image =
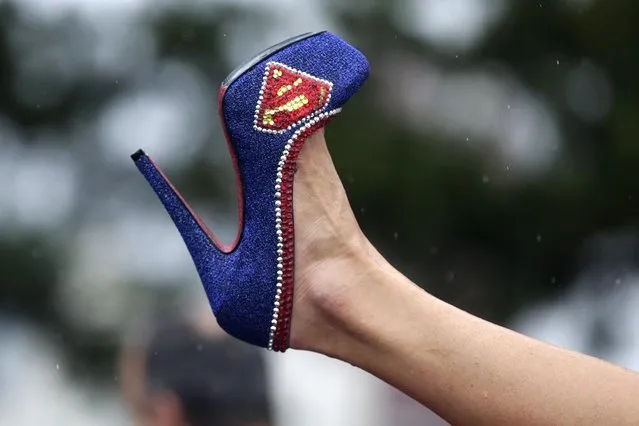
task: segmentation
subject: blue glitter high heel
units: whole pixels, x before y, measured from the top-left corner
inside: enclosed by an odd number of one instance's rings
[[[222,84],[219,93],[219,111],[236,172],[239,212],[239,226],[235,242],[230,245],[221,244],[149,156],[140,150],[132,155],[132,159],[158,196],[178,229],[193,259],[218,323],[226,332],[246,342],[278,351],[284,351],[288,348],[293,298],[294,270],[293,180],[296,160],[307,138],[326,124],[359,89],[368,77],[369,67],[367,60],[360,52],[339,38],[327,32],[306,34],[287,40],[264,51],[229,75]]]

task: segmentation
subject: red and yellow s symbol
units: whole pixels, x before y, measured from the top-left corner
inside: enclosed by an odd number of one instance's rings
[[[257,106],[255,125],[258,130],[267,130],[279,132],[284,131],[300,123],[326,107],[329,103],[332,84],[327,81],[317,78],[279,63],[268,63],[261,91],[261,99]]]

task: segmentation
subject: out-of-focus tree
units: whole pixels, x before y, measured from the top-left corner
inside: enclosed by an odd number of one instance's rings
[[[504,14],[477,47],[461,54],[451,54],[416,36],[391,18],[405,2],[352,2],[348,8],[336,1],[325,4],[344,36],[366,53],[372,65],[371,81],[327,131],[330,147],[354,209],[365,231],[387,257],[430,292],[486,318],[504,323],[525,304],[560,293],[581,268],[576,255],[585,240],[604,229],[634,225],[639,209],[639,180],[634,169],[639,160],[637,113],[639,109],[639,53],[635,46],[639,38],[639,4],[621,0],[598,1],[579,8],[564,2],[508,2]],[[407,56],[449,73],[492,67],[506,70],[549,108],[559,126],[562,153],[548,172],[534,178],[510,179],[508,166],[481,148],[474,148],[443,132],[419,129],[388,113],[394,109],[389,65],[400,67]],[[74,64],[78,72],[66,72],[67,63],[44,69],[56,40],[71,38],[92,48],[96,35],[79,17],[48,22],[32,18],[12,2],[0,3],[0,124],[7,122],[14,128],[20,143],[30,146],[39,144],[39,135],[55,132],[60,143],[50,148],[82,156],[90,152],[91,134],[79,131],[116,96],[139,87],[145,79],[126,69],[108,77],[92,69],[90,64]],[[109,371],[114,353],[115,340],[86,333],[60,312],[57,290],[65,276],[59,247],[67,242],[91,201],[82,198],[54,239],[48,231],[32,232],[4,227],[0,239],[0,312],[16,315],[51,331],[69,352],[78,371]],[[216,5],[193,12],[176,7],[143,17],[138,25],[149,29],[155,45],[155,65],[170,61],[184,62],[205,76],[210,86],[216,86],[235,65],[225,58],[227,38],[223,29],[236,19],[251,23],[256,39],[269,16],[240,7]],[[205,151],[222,140],[221,133],[202,135],[201,153],[171,173],[190,200],[228,212],[233,194],[224,185],[219,164],[213,163]],[[591,63],[608,83],[609,91],[601,95],[595,84],[584,102],[598,103],[606,110],[594,118],[588,105],[570,105],[570,84],[581,84],[579,91],[589,93],[575,72]],[[129,186],[135,175],[111,176],[105,171],[91,178],[86,169],[86,192],[109,179]],[[86,166],[99,171],[99,157]],[[11,185],[11,176],[6,176],[0,185]],[[61,57],[82,61],[69,52]]]

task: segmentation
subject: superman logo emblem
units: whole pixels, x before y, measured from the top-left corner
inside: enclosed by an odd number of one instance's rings
[[[264,131],[270,133],[282,133],[313,117],[326,108],[330,101],[332,87],[332,83],[279,63],[272,62],[267,64],[256,110],[254,124],[256,130]]]

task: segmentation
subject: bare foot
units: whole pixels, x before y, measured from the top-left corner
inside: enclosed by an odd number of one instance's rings
[[[340,328],[329,311],[337,310],[348,295],[350,286],[356,285],[360,278],[351,275],[356,271],[365,271],[367,262],[378,262],[381,258],[363,234],[354,216],[345,191],[334,166],[324,138],[324,130],[321,129],[307,140],[298,160],[298,169],[295,175],[294,186],[295,254],[295,282],[291,337],[291,348],[328,353],[331,341],[339,338]]]

